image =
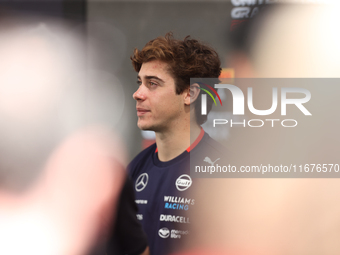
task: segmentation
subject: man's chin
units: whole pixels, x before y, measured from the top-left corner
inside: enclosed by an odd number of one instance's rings
[[[151,126],[144,123],[139,123],[138,121],[137,125],[139,129],[147,131],[148,130],[154,131],[153,130]]]
[[[163,130],[164,130],[164,126],[160,125],[158,124],[160,123],[155,124],[157,123],[152,123],[141,120],[138,120],[137,124],[138,128],[145,131],[149,131],[160,132]]]

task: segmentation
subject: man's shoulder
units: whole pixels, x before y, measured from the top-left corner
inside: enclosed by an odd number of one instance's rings
[[[207,146],[211,149],[216,150],[214,151],[225,152],[227,150],[226,147],[225,147],[220,143],[212,138],[206,133],[206,137],[207,136],[205,140],[203,141],[206,145]]]
[[[152,156],[155,152],[156,148],[156,144],[155,143],[153,144],[142,151],[132,160],[128,166],[129,175],[133,178],[136,173],[136,169],[137,170],[141,168],[150,160],[152,160]]]
[[[217,177],[211,174],[215,172],[215,167],[219,167],[218,169],[222,168],[229,165],[229,163],[231,156],[228,150],[221,144],[217,141],[213,139],[206,133],[202,140],[198,145],[196,150],[192,154],[190,158],[190,173],[191,177],[198,178],[206,178]]]
[[[220,143],[209,136],[206,132],[200,144],[198,149],[202,152],[209,152],[209,154],[214,153],[220,154],[224,154],[227,153],[227,148],[225,147]]]
[[[205,133],[204,137],[198,145],[196,150],[192,152],[192,155],[190,160],[191,164],[200,164],[198,165],[205,164],[211,164],[217,160],[220,162],[223,161],[227,160],[230,158],[230,154],[227,149],[226,147],[225,147],[217,141],[212,138],[206,133]]]

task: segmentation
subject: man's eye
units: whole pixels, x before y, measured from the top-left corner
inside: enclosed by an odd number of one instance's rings
[[[148,83],[151,85],[149,86],[157,86],[159,84],[152,82]]]
[[[138,80],[137,83],[139,86],[143,83],[142,82]]]

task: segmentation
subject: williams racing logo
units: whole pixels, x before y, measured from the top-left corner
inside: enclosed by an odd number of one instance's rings
[[[189,205],[194,205],[195,201],[194,199],[178,197],[170,196],[164,196],[164,200],[165,204],[164,208],[166,209],[183,210],[187,211],[189,209]]]

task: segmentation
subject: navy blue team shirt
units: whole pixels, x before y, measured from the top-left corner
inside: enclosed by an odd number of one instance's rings
[[[128,167],[130,176],[134,184],[136,202],[139,207],[137,217],[140,221],[148,239],[151,255],[165,255],[177,251],[180,247],[182,242],[186,240],[190,234],[190,225],[195,224],[190,221],[189,213],[195,208],[196,199],[191,191],[195,185],[195,181],[190,176],[190,157],[201,164],[208,164],[203,160],[208,157],[212,159],[218,155],[225,149],[201,129],[201,133],[193,144],[185,151],[174,159],[166,162],[161,162],[158,158],[158,153],[156,144],[154,144],[144,150],[135,157]]]

